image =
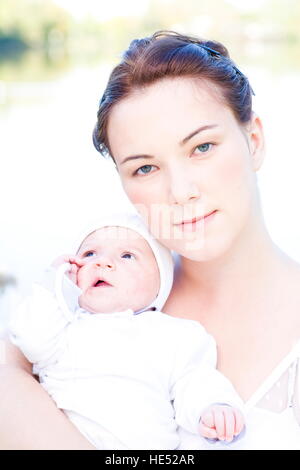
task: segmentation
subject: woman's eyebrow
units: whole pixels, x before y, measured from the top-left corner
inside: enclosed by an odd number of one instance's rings
[[[155,158],[149,155],[140,154],[140,155],[129,156],[124,159],[120,164],[123,164],[127,162],[128,161],[137,159],[141,159],[141,158],[145,159],[150,158]]]
[[[201,126],[201,127],[197,129],[192,132],[180,142],[181,147],[183,145],[189,140],[197,134],[203,131],[208,130],[219,126],[216,124],[209,124],[211,125],[207,125]]]
[[[218,127],[218,125],[216,124],[212,124],[208,125],[204,125],[197,129],[192,132],[180,142],[179,141],[180,146],[182,146],[189,140],[197,134],[203,131]],[[134,155],[126,157],[123,161],[120,162],[121,165],[127,162],[127,161],[139,159],[149,159],[154,158],[153,156],[145,154],[140,154],[138,155]]]

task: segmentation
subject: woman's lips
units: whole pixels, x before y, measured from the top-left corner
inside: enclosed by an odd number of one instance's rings
[[[182,223],[176,224],[175,225],[180,228],[184,231],[196,231],[199,227],[203,228],[203,224],[213,219],[214,215],[218,211],[216,210],[210,212],[204,216],[196,217],[190,220],[181,222]]]

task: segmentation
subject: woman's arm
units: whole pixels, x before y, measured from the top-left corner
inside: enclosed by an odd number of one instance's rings
[[[19,349],[10,342],[7,334],[1,338],[0,357],[0,449],[5,450],[80,450],[96,450],[94,446],[90,444],[60,409],[58,409],[55,403],[32,374],[32,365],[23,355]]]

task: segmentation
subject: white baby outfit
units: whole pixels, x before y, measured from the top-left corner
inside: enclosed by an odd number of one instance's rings
[[[33,365],[33,373],[39,375],[41,384],[57,404],[93,445],[98,449],[185,449],[191,441],[194,448],[201,447],[202,439],[198,433],[198,423],[203,409],[213,403],[227,403],[242,408],[242,403],[229,381],[215,369],[217,360],[215,341],[198,322],[171,317],[160,311],[170,293],[173,277],[173,261],[170,253],[153,239],[138,219],[130,217],[126,219],[115,217],[96,225],[97,228],[115,225],[132,228],[145,237],[154,252],[159,267],[161,283],[158,297],[148,306],[158,309],[134,312],[130,309],[120,312],[91,314],[78,306],[79,289],[64,275],[65,265],[56,270],[50,268],[43,284],[34,284],[32,295],[27,298],[12,317],[9,326],[11,341],[18,346]],[[187,432],[188,438],[180,438],[180,428]]]

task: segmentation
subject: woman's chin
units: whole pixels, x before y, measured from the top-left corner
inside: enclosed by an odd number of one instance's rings
[[[214,244],[212,240],[210,242],[204,243],[197,243],[197,241],[174,244],[171,249],[181,256],[192,261],[201,262],[208,262],[216,260],[224,256],[230,247],[225,243],[224,239],[222,243],[215,242]]]

